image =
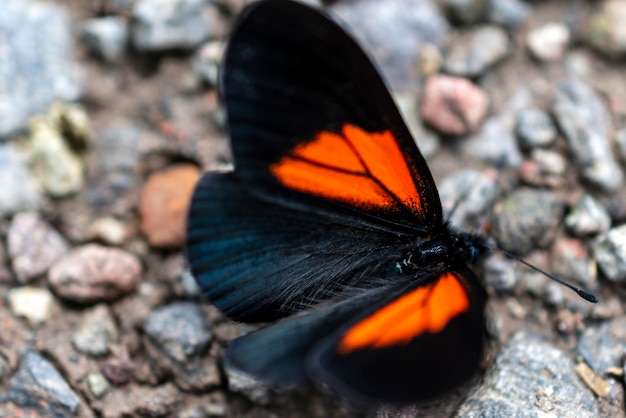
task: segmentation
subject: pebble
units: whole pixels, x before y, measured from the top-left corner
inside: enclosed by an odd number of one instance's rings
[[[7,247],[14,273],[18,283],[24,284],[39,276],[45,274],[56,261],[69,250],[69,244],[64,238],[35,212],[22,212],[15,215],[9,227],[7,235]]]
[[[82,92],[81,70],[72,55],[73,50],[71,30],[72,26],[62,7],[48,2],[27,0],[12,0],[5,3],[0,11],[0,38],[5,40],[4,47],[0,49],[0,96],[2,100],[0,107],[0,138],[6,138],[23,129],[32,116],[42,113],[56,100],[72,101],[78,99]]]
[[[551,251],[551,263],[550,272],[555,275],[569,282],[574,282],[580,284],[586,291],[595,291],[599,289],[599,285],[595,260],[591,259],[587,247],[580,241],[576,239],[566,238],[560,238],[555,241]]]
[[[188,302],[175,302],[175,303],[162,307],[154,311],[147,320],[144,328],[147,335],[161,347],[169,357],[178,362],[182,363],[192,358],[204,355],[210,344],[212,336],[203,312],[198,305]]]
[[[445,0],[443,4],[446,14],[452,21],[467,25],[476,24],[484,18],[487,12],[490,1],[488,0]]]
[[[97,302],[114,300],[130,293],[136,289],[141,280],[141,264],[137,257],[125,251],[114,248],[110,248],[95,244],[88,244],[73,249],[56,262],[49,271],[49,284],[56,294],[65,299],[82,304],[92,304]]]
[[[511,50],[510,42],[506,31],[499,27],[485,25],[465,33],[453,39],[448,46],[448,50],[444,60],[444,67],[445,71],[453,75],[463,77],[474,78],[481,75],[508,56]]]
[[[541,61],[548,62],[554,62],[562,60],[566,53],[570,42],[571,36],[569,29],[564,23],[560,23],[552,22],[531,30],[528,34],[526,40],[527,46],[533,57]]]
[[[0,184],[2,184],[2,192],[0,195],[0,217],[5,217],[20,211],[37,210],[41,204],[42,200],[39,187],[37,183],[33,178],[26,164],[26,156],[21,152],[12,144],[0,144]]]
[[[147,386],[129,385],[123,390],[112,391],[103,399],[102,418],[144,417],[148,418],[169,417],[178,407],[177,405],[181,398],[179,390],[172,383],[167,383],[163,385],[154,387]]]
[[[108,355],[109,351],[109,346],[114,343],[119,339],[119,334],[113,317],[105,304],[99,304],[93,308],[83,312],[81,322],[77,330],[72,334],[72,342],[76,350],[85,354],[96,357]]]
[[[209,39],[218,37],[221,33],[221,23],[216,9],[211,3],[204,0],[138,0],[134,5],[132,13],[133,23],[131,27],[131,34],[134,46],[140,51],[160,51],[177,48],[186,49],[191,49]]]
[[[501,256],[500,254],[490,254],[485,259],[482,265],[483,271],[482,277],[486,285],[498,292],[509,292],[513,291],[517,283],[517,275],[515,271],[514,263],[510,260]]]
[[[118,202],[123,195],[136,187],[138,180],[136,169],[139,158],[139,142],[146,129],[140,125],[124,120],[116,120],[107,124],[105,128],[96,130],[93,143],[93,153],[95,157],[95,162],[91,167],[86,194],[88,203],[95,207],[108,207]]]
[[[515,127],[515,132],[522,149],[531,149],[539,147],[548,147],[554,143],[557,137],[557,130],[550,116],[543,110],[536,108],[525,108],[518,112],[516,116]]]
[[[620,318],[592,326],[588,327],[582,334],[578,342],[577,349],[578,353],[594,372],[607,377],[609,368],[621,368],[623,364],[623,358],[626,345],[626,319]]]
[[[446,44],[450,25],[433,2],[420,0],[386,0],[382,3],[378,0],[363,0],[356,2],[335,2],[329,8],[330,12],[341,19],[366,49],[372,53],[394,92],[410,91],[418,86],[414,71],[422,45],[429,43],[443,50]]]
[[[139,210],[141,221],[141,229],[151,246],[161,248],[180,248],[184,243],[188,208],[195,185],[200,176],[200,171],[198,167],[192,164],[179,164],[153,174],[147,180],[140,197]]]
[[[92,54],[101,57],[107,62],[112,63],[116,63],[123,57],[129,38],[129,29],[127,20],[117,16],[108,16],[89,20],[83,25],[82,32],[82,39]]]
[[[614,282],[622,282],[626,281],[626,225],[622,225],[611,229],[607,232],[597,237],[591,244],[592,251],[598,265],[606,278]]]
[[[611,0],[600,3],[600,10],[593,14],[590,18],[587,26],[586,37],[587,42],[595,49],[610,58],[614,58],[618,59],[626,56],[626,32],[624,29],[626,26],[626,3],[622,0]]]
[[[57,125],[47,117],[39,117],[30,122],[29,144],[32,156],[31,165],[31,170],[34,176],[45,191],[53,197],[58,198],[67,196],[77,192],[82,189],[84,181],[84,167],[82,159],[72,148]]]
[[[224,43],[221,41],[211,41],[201,46],[194,54],[192,61],[193,69],[198,79],[211,86],[218,86],[218,78],[219,68],[223,53],[224,47]]]
[[[228,388],[230,392],[242,394],[252,402],[257,405],[267,405],[271,403],[272,399],[272,394],[270,388],[258,380],[231,367],[227,362],[224,366],[224,370],[228,383]]]
[[[560,154],[553,151],[541,149],[533,149],[530,154],[530,158],[524,161],[520,168],[520,176],[524,182],[535,186],[555,188],[564,185],[566,181],[567,160]]]
[[[23,286],[10,289],[7,296],[8,303],[12,313],[17,316],[25,318],[33,326],[37,327],[47,323],[58,309],[58,306],[52,294],[46,289],[28,286]]]
[[[440,181],[438,189],[444,211],[445,217],[451,224],[462,230],[473,230],[480,229],[487,220],[488,211],[493,207],[497,192],[496,174],[474,170],[461,170],[445,177]]]
[[[579,80],[568,80],[557,84],[554,100],[553,111],[557,122],[567,142],[578,169],[584,179],[608,193],[614,192],[624,184],[624,175],[615,159],[610,146],[608,136],[610,125],[610,114],[602,98],[587,84]]]
[[[104,375],[98,372],[89,372],[86,378],[88,387],[90,392],[96,399],[100,399],[110,390],[111,386],[110,384]]]
[[[50,362],[37,353],[28,350],[22,356],[18,370],[11,380],[7,399],[18,405],[31,408],[44,416],[55,417],[72,417],[78,410],[80,403],[80,399],[63,377]]]
[[[91,240],[96,240],[108,245],[119,246],[125,242],[129,234],[129,229],[125,223],[113,217],[104,217],[96,219],[89,227],[88,236]]]
[[[611,218],[606,208],[599,202],[590,195],[585,195],[570,211],[565,218],[565,225],[571,233],[578,237],[583,237],[608,231],[611,225]]]
[[[491,232],[498,242],[499,247],[519,255],[523,255],[538,248],[546,248],[553,240],[563,212],[563,202],[554,194],[548,191],[521,188],[516,190],[496,205],[494,209],[494,215],[491,222]]]
[[[443,62],[443,55],[441,50],[436,45],[428,43],[424,43],[424,45],[420,48],[418,58],[417,66],[419,75],[425,77],[433,75],[440,72]]]
[[[489,99],[486,93],[467,79],[442,75],[435,75],[428,78],[423,90],[420,114],[424,122],[443,134],[452,135],[465,135],[478,129],[487,113],[489,105]]]
[[[508,29],[514,30],[522,26],[531,14],[532,10],[531,5],[519,0],[490,0],[490,6],[487,12],[487,20],[492,23],[502,26]]]
[[[493,367],[487,374],[479,388],[469,395],[454,416],[467,418],[480,417],[504,417],[551,416],[569,418],[598,417],[600,412],[598,405],[592,393],[583,384],[574,372],[574,363],[566,354],[534,334],[519,331],[499,354]]]
[[[513,116],[505,112],[489,118],[483,123],[479,130],[459,143],[459,148],[463,154],[474,159],[486,162],[491,165],[506,167],[519,167],[522,161],[522,155],[517,145],[517,141],[513,132]]]

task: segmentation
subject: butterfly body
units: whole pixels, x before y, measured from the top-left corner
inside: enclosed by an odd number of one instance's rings
[[[485,291],[469,266],[488,250],[482,237],[457,231],[444,221],[437,188],[427,166],[376,69],[365,54],[345,31],[321,11],[290,0],[264,0],[249,6],[235,26],[223,62],[220,87],[226,110],[235,166],[231,173],[206,173],[196,187],[188,218],[187,254],[193,274],[204,294],[223,312],[235,321],[254,323],[288,319],[234,340],[226,351],[225,364],[276,387],[288,387],[314,380],[351,399],[380,403],[405,403],[429,400],[446,394],[468,381],[478,370],[483,348]]]

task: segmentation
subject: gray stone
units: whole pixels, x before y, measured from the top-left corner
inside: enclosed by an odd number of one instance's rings
[[[5,45],[0,51],[0,138],[6,137],[24,128],[29,118],[44,111],[56,100],[74,100],[80,97],[81,91],[79,68],[72,58],[72,39],[70,30],[71,26],[65,13],[59,6],[46,2],[26,0],[11,0],[4,3],[0,11],[0,39],[5,40]]]
[[[601,270],[608,279],[615,282],[622,282],[626,281],[626,224],[612,229],[607,232],[597,237],[592,243],[593,254]]]
[[[491,164],[502,165],[508,167],[519,167],[522,162],[522,157],[515,136],[512,131],[514,122],[513,118],[507,113],[488,118],[483,124],[479,131],[469,137],[465,138],[460,145],[460,149],[464,154]]]
[[[532,10],[530,5],[520,0],[490,0],[487,15],[487,20],[492,23],[497,24],[509,29],[516,29],[523,25],[530,15]]]
[[[64,417],[72,417],[78,409],[80,402],[79,398],[52,364],[35,352],[27,351],[21,359],[18,371],[11,380],[8,398],[16,404],[34,409],[45,416]]]
[[[621,0],[602,1],[599,11],[591,16],[588,23],[586,37],[588,43],[594,48],[610,58],[621,58],[626,56],[626,31],[623,30],[626,25],[626,3]]]
[[[598,186],[604,191],[609,193],[614,192],[624,184],[624,175],[616,161],[610,146],[608,135],[611,121],[609,111],[603,100],[589,85],[577,80],[570,80],[557,84],[553,107],[553,111],[558,124],[567,142],[578,169],[584,179],[593,184]]]
[[[19,283],[26,283],[37,277],[42,275],[63,255],[69,250],[69,244],[65,239],[36,213],[32,212],[24,212],[15,215],[9,227],[7,235],[7,246],[8,252],[16,278]]]
[[[72,341],[75,348],[79,351],[88,355],[95,356],[103,356],[109,353],[109,346],[117,341],[119,337],[118,330],[113,318],[106,305],[100,304],[92,309],[85,311],[78,329],[72,336]]]
[[[536,335],[521,332],[516,334],[498,356],[494,365],[485,378],[481,386],[466,399],[455,416],[465,418],[528,417],[551,416],[567,418],[599,417],[599,407],[591,391],[583,384],[574,371],[573,361],[564,353]]]
[[[525,183],[537,186],[546,187],[560,187],[566,183],[567,160],[560,154],[550,150],[536,148],[531,151],[529,159],[525,160],[521,167],[521,176]]]
[[[20,211],[35,210],[40,206],[42,200],[39,187],[28,170],[26,163],[26,156],[22,153],[12,144],[0,144],[0,184],[2,184],[2,192],[0,195],[0,217],[4,217]]]
[[[562,201],[552,192],[521,188],[515,191],[495,206],[493,218],[491,222],[491,230],[493,235],[497,240],[500,247],[515,254],[524,255],[535,249],[547,247],[553,240],[560,221],[564,206]]]
[[[133,42],[136,48],[142,51],[157,51],[178,48],[190,49],[209,39],[217,36],[220,32],[217,11],[207,0],[138,0],[133,7],[133,24],[131,28]]]
[[[482,74],[491,67],[504,59],[510,52],[511,47],[507,33],[502,29],[496,26],[482,26],[459,36],[453,40],[449,46],[448,52],[445,57],[444,67],[447,72],[454,75],[473,78]]]
[[[626,319],[620,318],[594,326],[587,328],[582,334],[578,343],[577,350],[579,354],[594,372],[605,376],[609,375],[609,368],[618,368],[622,367],[624,353],[626,353]]]
[[[212,336],[205,318],[204,314],[198,305],[187,302],[178,302],[156,309],[145,323],[145,331],[148,336],[159,345],[162,350],[172,359],[182,363],[191,358],[203,356],[210,343]]]
[[[331,12],[335,14],[345,21],[358,40],[372,53],[390,84],[393,90],[397,92],[408,91],[416,88],[416,80],[412,71],[420,50],[425,43],[433,44],[440,48],[445,46],[449,29],[447,21],[439,12],[433,1],[427,0],[386,0],[382,2],[378,0],[361,0],[349,2],[336,2],[330,8]]]
[[[213,41],[205,44],[199,48],[194,55],[192,63],[195,74],[202,82],[212,86],[217,86],[218,82],[218,78],[219,66],[221,61],[224,48],[224,45],[222,41]]]
[[[551,62],[561,60],[567,51],[571,36],[569,29],[564,23],[550,23],[534,29],[529,32],[526,39],[527,46],[532,55],[538,60]]]
[[[599,202],[590,195],[585,195],[569,212],[565,219],[565,223],[568,229],[575,235],[581,237],[592,235],[608,231],[611,225],[611,220],[607,209]]]
[[[557,130],[549,115],[541,109],[533,108],[527,108],[518,112],[516,116],[515,131],[520,143],[521,147],[525,149],[531,149],[537,147],[547,147],[554,143],[557,137]]]
[[[581,285],[588,291],[596,291],[599,287],[597,269],[595,261],[590,257],[589,252],[585,244],[578,240],[569,238],[559,238],[553,246],[552,251],[550,272],[555,275],[570,282],[572,281]]]
[[[82,36],[83,41],[92,53],[111,63],[115,63],[122,57],[128,42],[129,35],[128,20],[115,16],[101,17],[103,18],[92,19],[86,22],[83,27]]]

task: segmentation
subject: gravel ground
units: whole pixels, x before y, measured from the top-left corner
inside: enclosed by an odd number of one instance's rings
[[[186,208],[194,185],[202,171],[229,167],[231,160],[215,85],[221,43],[244,0],[12,0],[0,10],[0,260],[0,417],[275,417],[552,416],[567,417],[624,416],[626,325],[623,304],[626,275],[626,188],[623,175],[626,158],[626,1],[418,0],[341,0],[325,6],[344,20],[379,63],[438,183],[445,209],[461,202],[449,220],[467,230],[478,230],[489,219],[488,230],[500,247],[597,294],[601,303],[591,305],[559,285],[495,253],[477,267],[489,293],[488,314],[489,348],[484,363],[486,373],[467,392],[429,406],[362,410],[311,387],[278,394],[223,367],[222,354],[229,341],[252,328],[231,323],[199,295],[182,254]]]

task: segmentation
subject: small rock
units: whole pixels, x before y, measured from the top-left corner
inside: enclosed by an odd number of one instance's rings
[[[15,215],[9,227],[7,237],[8,253],[12,263],[13,270],[19,283],[26,283],[35,278],[42,275],[64,254],[69,250],[69,245],[65,239],[36,213],[30,212],[24,212]]]
[[[626,345],[626,320],[620,318],[594,326],[588,327],[582,334],[579,340],[577,348],[578,353],[591,368],[595,372],[603,376],[607,376],[610,368],[618,368],[622,367],[624,353]]]
[[[7,399],[20,406],[32,408],[44,416],[57,417],[73,417],[80,405],[80,399],[52,364],[35,352],[28,351],[22,356],[18,371],[11,380]]]
[[[596,291],[599,287],[596,264],[595,261],[590,258],[588,250],[579,240],[564,238],[556,240],[552,248],[552,255],[550,272],[559,277],[568,281],[573,281],[581,285],[586,291]]]
[[[518,332],[499,354],[493,367],[488,373],[480,387],[467,398],[456,413],[455,417],[495,417],[554,416],[569,418],[598,417],[600,412],[598,405],[592,394],[582,383],[575,374],[573,361],[560,350],[535,335]]]
[[[129,232],[127,226],[121,221],[112,217],[103,217],[96,220],[90,225],[88,235],[90,239],[101,241],[102,243],[110,245],[119,245],[123,244],[127,237]]]
[[[505,258],[498,254],[492,254],[487,257],[483,263],[483,279],[486,284],[498,292],[511,292],[515,287],[517,283],[517,276],[512,261]]]
[[[191,298],[199,296],[201,294],[201,290],[194,277],[190,270],[186,269],[181,276],[182,287],[186,297]]]
[[[540,149],[533,149],[529,159],[523,162],[520,168],[520,175],[524,182],[535,186],[550,187],[559,187],[566,183],[566,176],[567,163],[565,159],[562,155],[552,151]]]
[[[84,42],[92,53],[102,58],[109,63],[115,63],[122,57],[128,42],[129,34],[128,24],[127,20],[116,16],[108,16],[100,18],[92,19],[86,22],[83,27],[82,37]]]
[[[135,290],[141,281],[141,262],[133,255],[120,249],[104,247],[93,243],[73,249],[55,263],[49,271],[49,283],[56,294],[75,303],[88,304],[97,302],[114,300]]]
[[[478,23],[486,15],[489,4],[489,0],[445,0],[443,5],[447,15],[452,21],[468,25]]]
[[[177,302],[158,309],[151,315],[145,325],[145,332],[152,339],[174,360],[182,363],[191,358],[202,356],[206,351],[211,341],[211,334],[202,311],[197,304],[186,302]]]
[[[534,57],[539,60],[551,62],[560,61],[565,55],[567,51],[571,36],[568,28],[565,24],[553,22],[532,30],[527,34],[526,42],[529,50]]]
[[[487,20],[492,23],[503,26],[508,29],[516,29],[522,26],[530,15],[532,10],[530,5],[520,0],[490,0],[490,5],[487,14]]]
[[[520,143],[520,146],[524,149],[532,149],[538,147],[547,147],[553,144],[557,137],[557,130],[549,115],[545,112],[536,108],[526,108],[517,113],[515,127],[515,131]]]
[[[482,125],[478,131],[465,138],[459,144],[459,149],[463,155],[494,165],[505,167],[517,167],[521,164],[522,156],[517,145],[517,141],[512,131],[513,123],[512,115],[507,113],[503,113],[488,118]]]
[[[394,92],[413,91],[417,86],[417,80],[414,73],[415,67],[422,45],[429,43],[441,49],[445,46],[449,30],[449,25],[433,2],[420,0],[363,0],[348,2],[335,2],[329,8],[331,12],[345,22],[357,38],[373,55]]]
[[[131,385],[123,390],[112,391],[103,399],[102,418],[143,417],[147,417],[154,418],[171,416],[172,413],[177,410],[177,405],[180,401],[181,395],[174,385],[168,383],[164,385],[155,387]]]
[[[103,356],[108,354],[110,345],[118,340],[119,336],[118,331],[113,318],[106,305],[100,304],[89,310],[85,311],[78,330],[72,335],[72,341],[75,348],[82,353],[93,356]]]
[[[611,225],[611,220],[607,209],[590,195],[585,195],[571,210],[565,218],[565,224],[570,232],[579,237],[597,234],[608,231]]]
[[[152,174],[148,179],[141,194],[139,208],[141,219],[141,228],[151,246],[160,248],[167,247],[181,247],[184,241],[188,208],[195,185],[200,175],[200,171],[197,166],[190,164],[180,164]]]
[[[221,41],[213,41],[205,44],[196,51],[192,63],[193,69],[198,79],[212,86],[217,86],[218,82],[218,72],[222,57],[224,48],[224,43]]]
[[[9,290],[7,298],[11,310],[16,316],[25,317],[32,326],[39,326],[47,322],[58,308],[53,295],[46,289],[25,286],[23,287],[13,288]]]
[[[420,49],[419,52],[417,65],[419,70],[419,75],[426,77],[436,74],[440,71],[443,64],[443,56],[441,50],[435,45],[426,42]]]
[[[614,192],[624,184],[624,176],[613,155],[607,135],[610,127],[610,114],[606,105],[598,95],[589,85],[577,80],[571,80],[557,84],[553,107],[553,111],[558,124],[567,142],[574,159],[583,178],[593,184],[598,186],[604,191],[609,193]]]
[[[78,99],[82,93],[80,69],[72,56],[73,51],[71,25],[61,5],[38,1],[12,0],[4,3],[0,17],[0,39],[3,39],[3,46],[0,50],[0,94],[2,101],[0,108],[0,138],[5,138],[25,128],[27,121],[35,115],[43,112],[56,100],[72,101]]]
[[[105,376],[98,372],[90,372],[87,376],[87,384],[89,389],[91,393],[96,399],[100,399],[109,391],[111,386]]]
[[[108,357],[101,363],[101,373],[114,385],[119,386],[127,384],[131,379],[133,371],[133,365],[126,352],[118,353]]]
[[[523,255],[538,248],[545,248],[552,242],[563,211],[563,203],[552,192],[521,188],[516,190],[495,206],[493,218],[491,222],[491,232],[497,240],[500,247],[516,254]]]
[[[0,217],[4,217],[20,211],[37,210],[41,203],[41,197],[38,185],[27,168],[25,156],[12,144],[0,144],[0,184],[4,185],[0,196]]]
[[[75,193],[81,189],[84,181],[83,174],[84,168],[82,159],[74,151],[59,129],[47,118],[36,118],[31,122],[29,138],[32,156],[31,167],[34,176],[48,194],[54,197],[63,197]]]
[[[489,103],[489,99],[486,93],[466,79],[440,75],[436,75],[428,78],[424,87],[420,112],[421,116],[425,123],[442,133],[450,135],[465,135],[477,129],[487,114]]]
[[[595,258],[601,270],[608,279],[615,282],[624,282],[626,279],[626,224],[612,229],[607,232],[597,237],[592,243],[591,247]]]
[[[131,28],[133,42],[136,48],[141,51],[160,51],[177,48],[190,49],[209,39],[218,37],[221,33],[220,23],[217,11],[211,3],[204,0],[138,0],[134,5],[132,13],[133,23]]]
[[[471,30],[454,39],[449,46],[447,54],[444,61],[444,69],[450,74],[463,77],[474,78],[479,76],[487,70],[505,58],[510,53],[511,47],[509,39],[505,31],[497,26],[484,26]]]
[[[231,367],[230,368],[227,362],[224,366],[224,370],[228,383],[228,390],[235,393],[240,393],[247,397],[251,402],[257,405],[269,405],[272,399],[272,395],[268,386],[257,380]]]
[[[594,48],[605,55],[610,58],[620,58],[626,56],[626,31],[623,30],[626,25],[626,4],[621,0],[609,0],[601,3],[600,10],[591,16],[588,24],[586,36],[587,42]]]
[[[445,218],[456,227],[463,230],[471,230],[479,228],[486,222],[488,212],[493,206],[497,192],[496,173],[485,173],[474,170],[461,170],[445,177],[441,181],[438,188],[444,210]]]

